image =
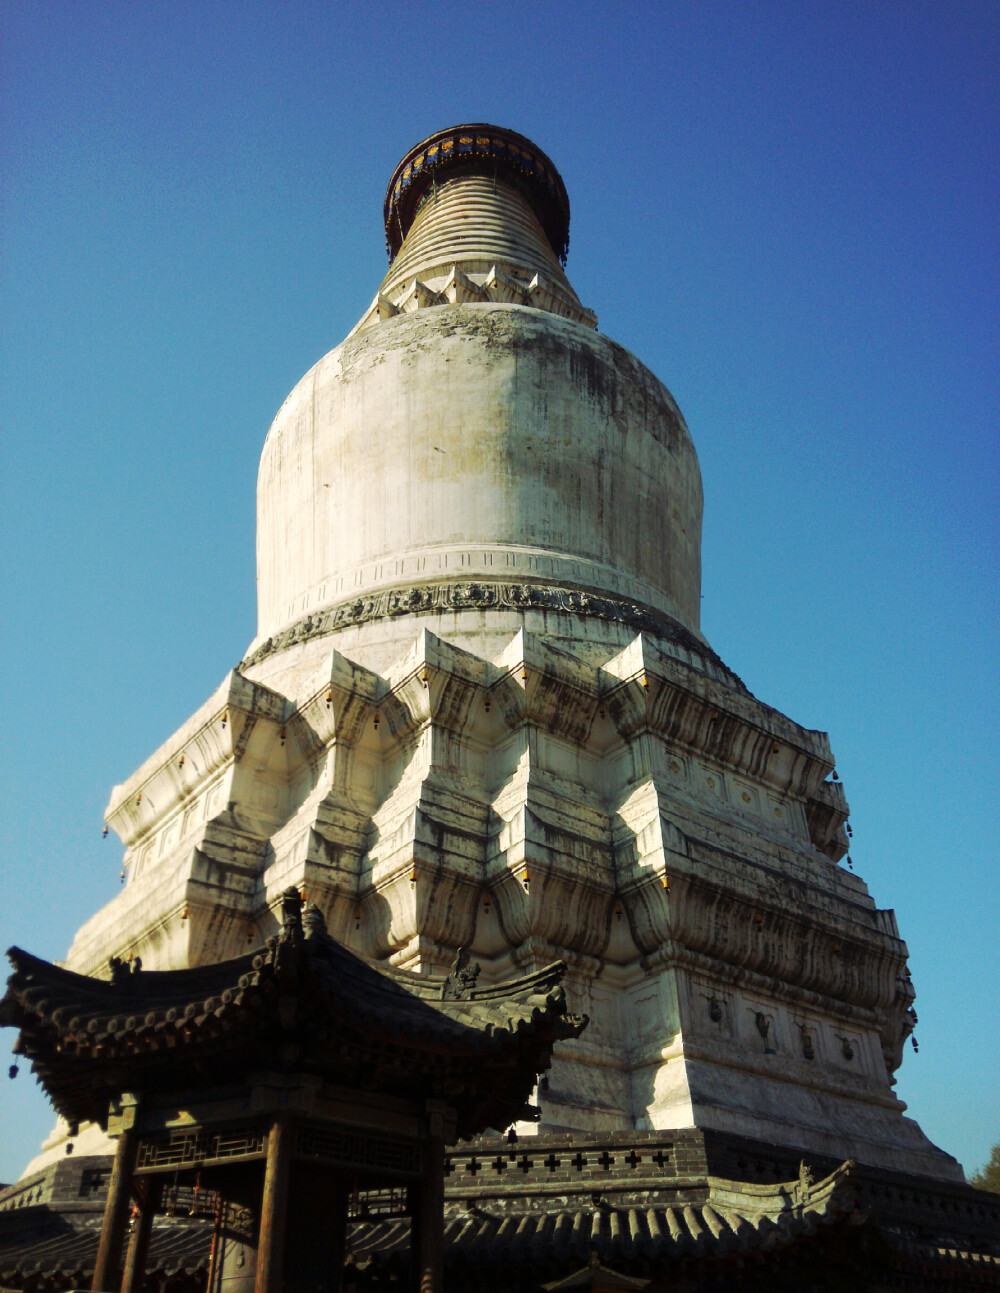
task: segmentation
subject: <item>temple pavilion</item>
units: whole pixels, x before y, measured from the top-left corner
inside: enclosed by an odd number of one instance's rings
[[[362,1194],[389,1199],[407,1215],[413,1287],[427,1293],[442,1289],[444,1145],[533,1116],[527,1100],[557,1041],[579,1036],[588,1021],[566,1012],[562,964],[491,987],[477,986],[479,966],[460,956],[452,973],[440,983],[366,963],[331,940],[315,906],[303,911],[295,889],[283,895],[281,930],[259,951],[213,965],[163,973],[115,962],[107,982],[73,973],[12,948],[14,971],[0,1007],[0,1023],[19,1027],[18,1051],[28,1058],[58,1112],[71,1124],[100,1123],[117,1142],[91,1282],[93,1289],[137,1293],[143,1286],[152,1220],[180,1187],[213,1195],[216,1212],[207,1287],[260,1293],[337,1287],[344,1262],[348,1203]],[[131,1209],[134,1216],[122,1273],[122,1245]]]

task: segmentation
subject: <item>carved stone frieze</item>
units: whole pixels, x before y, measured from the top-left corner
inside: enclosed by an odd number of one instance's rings
[[[242,671],[287,648],[336,632],[378,620],[468,610],[505,610],[554,612],[601,619],[672,642],[723,671],[728,680],[745,693],[745,685],[702,640],[664,614],[634,601],[561,585],[506,581],[445,581],[384,589],[359,597],[348,599],[307,615],[253,649],[236,667]]]

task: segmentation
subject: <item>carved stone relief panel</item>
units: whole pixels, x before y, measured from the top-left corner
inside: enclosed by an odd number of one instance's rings
[[[162,858],[167,853],[178,840],[180,833],[180,819],[176,816],[166,823],[161,831],[159,847],[159,854]]]
[[[730,992],[704,978],[693,977],[690,982],[690,1014],[692,1030],[709,1041],[731,1041],[734,1035],[733,1004]]]
[[[830,1028],[831,1044],[829,1048],[833,1065],[840,1070],[860,1074],[866,1071],[866,1049],[863,1038],[857,1031],[834,1024]]]
[[[776,1056],[784,1049],[782,1031],[779,1024],[780,1012],[767,1003],[744,998],[740,1030],[742,1042],[750,1052],[765,1056]]]
[[[796,1015],[792,1020],[793,1027],[797,1031],[798,1051],[800,1058],[810,1063],[821,1062],[820,1049],[821,1045],[820,1040],[822,1028],[819,1022],[807,1017]]]
[[[700,797],[706,798],[711,802],[717,803],[726,801],[725,782],[725,775],[718,767],[705,763],[698,763],[694,780],[695,788],[698,792]]]
[[[733,794],[732,799],[736,808],[742,812],[759,815],[761,810],[761,799],[759,789],[750,783],[734,777],[733,782]]]
[[[210,818],[215,816],[222,811],[225,806],[225,785],[221,782],[217,782],[209,791],[206,797],[206,818]]]
[[[665,764],[667,773],[680,784],[685,784],[689,778],[689,770],[688,761],[683,755],[667,750]]]

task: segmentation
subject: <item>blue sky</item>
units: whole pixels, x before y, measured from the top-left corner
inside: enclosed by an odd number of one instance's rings
[[[828,730],[852,807],[853,859],[879,905],[896,908],[917,987],[919,1055],[908,1050],[897,1088],[929,1135],[972,1170],[1000,1137],[997,977],[997,646],[998,182],[1000,6],[990,3],[593,3],[359,4],[9,0],[0,9],[3,172],[0,318],[4,587],[3,819],[0,942],[62,957],[79,922],[116,893],[122,848],[100,834],[107,795],[208,696],[254,636],[254,494],[257,459],[269,422],[292,385],[360,317],[385,269],[380,203],[396,160],[425,134],[462,120],[492,120],[531,136],[561,168],[572,202],[569,277],[605,332],[635,352],[668,384],[684,412],[700,455],[706,492],[703,626],[714,647],[760,697],[806,725]],[[0,1180],[15,1177],[51,1125],[51,1112],[25,1071],[0,1087]]]

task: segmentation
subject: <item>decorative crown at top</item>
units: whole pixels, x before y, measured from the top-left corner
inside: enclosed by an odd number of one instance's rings
[[[555,254],[564,265],[568,251],[570,208],[565,184],[551,160],[527,138],[511,130],[482,123],[460,125],[433,134],[411,149],[398,164],[387,189],[384,207],[387,251],[392,264],[422,202],[439,181],[460,173],[476,173],[489,176],[501,176],[525,195],[535,212]]]

